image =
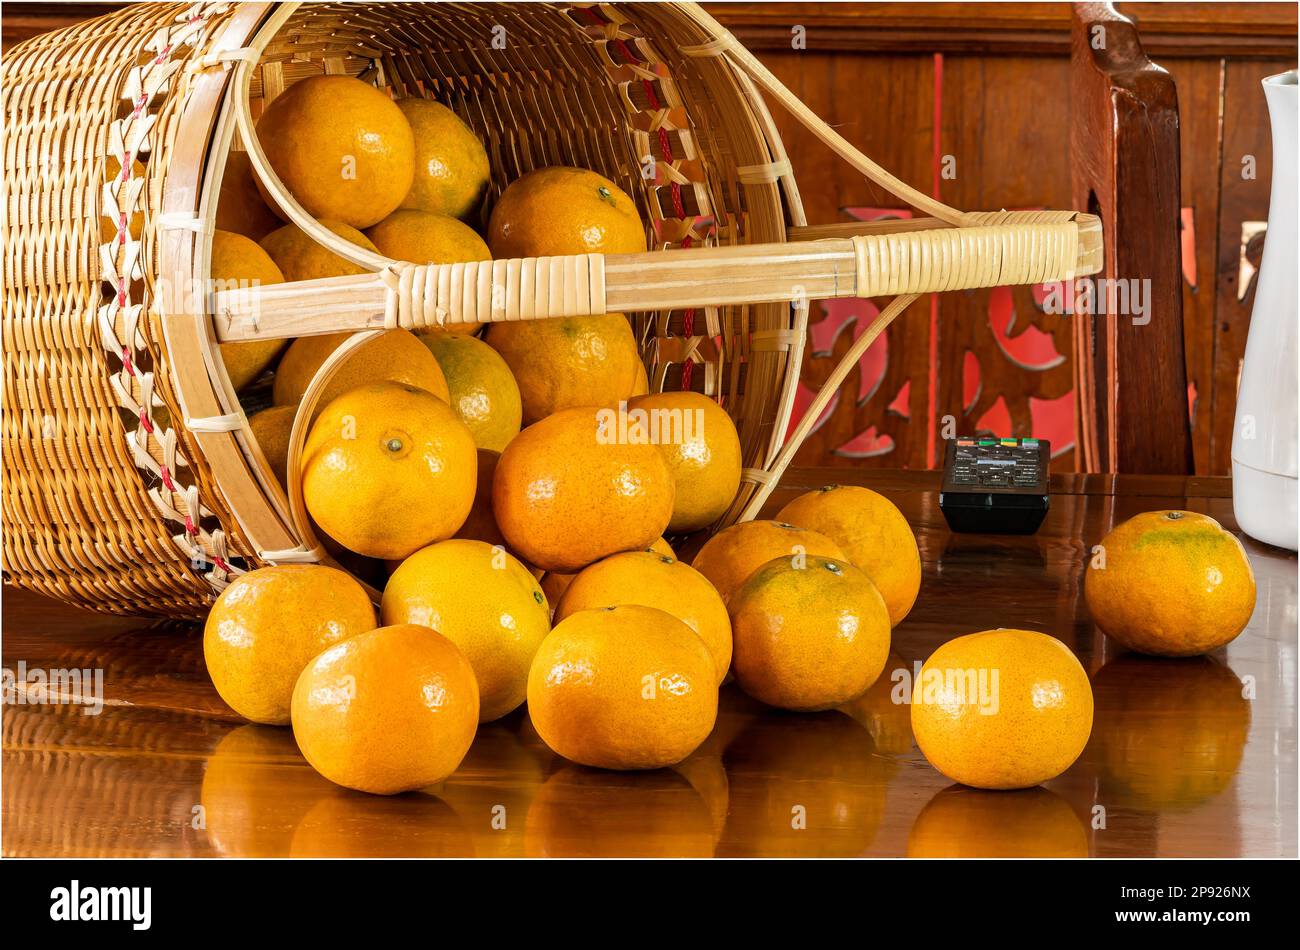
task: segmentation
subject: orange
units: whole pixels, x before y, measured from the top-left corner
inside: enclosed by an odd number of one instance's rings
[[[492,211],[488,231],[488,243],[495,258],[518,258],[596,253],[615,254],[644,252],[647,248],[645,230],[633,200],[609,179],[585,169],[553,165],[529,172],[510,184],[501,195]]]
[[[795,558],[782,556],[763,565],[734,593],[729,603],[734,643],[733,671],[738,683],[747,694],[769,705],[797,711],[819,711],[838,706],[860,696],[876,681],[884,666],[890,644],[890,627],[884,602],[866,574],[844,561],[814,556]]]
[[[611,769],[651,769],[676,764],[692,753],[712,731],[717,711],[716,665],[703,641],[685,623],[658,609],[627,605],[579,612],[558,624],[538,649],[529,674],[527,696],[530,718],[539,735],[554,752],[578,764]]]
[[[483,144],[461,118],[441,103],[428,99],[406,98],[398,101],[397,105],[407,119],[413,131],[415,147],[415,173],[411,187],[400,206],[464,219],[477,216],[490,176],[489,160]]]
[[[1234,640],[1248,624],[1255,607],[1256,589],[1252,568],[1240,541],[1210,516],[1184,511],[1154,511],[1137,515],[1112,530],[1093,554],[1085,576],[1085,595],[1092,617],[1102,632],[1134,651],[1153,655],[1185,657],[1210,652]]]
[[[290,439],[294,420],[296,415],[296,408],[291,406],[273,406],[249,417],[248,422],[252,433],[282,487],[288,485],[286,472]]]
[[[628,403],[629,425],[639,412],[647,414],[637,422],[647,427],[665,456],[673,475],[676,489],[673,517],[668,527],[671,532],[691,532],[710,525],[724,514],[734,501],[740,484],[742,460],[738,433],[729,415],[714,400],[696,392],[669,392],[632,398]]]
[[[528,425],[561,410],[585,406],[612,406],[633,395],[638,367],[642,365],[629,323],[622,313],[604,315],[497,323],[488,328],[487,343],[503,357],[517,381],[522,400],[524,425]]]
[[[551,776],[539,790],[528,812],[524,838],[524,857],[615,858],[708,858],[714,853],[711,817],[703,797],[684,777],[667,769],[618,775],[567,765]]]
[[[480,448],[501,452],[520,430],[522,411],[519,389],[507,364],[490,346],[475,337],[434,332],[418,337],[436,359],[447,381],[450,405],[470,430]]]
[[[209,676],[222,699],[237,713],[255,722],[280,725],[288,723],[294,682],[308,661],[323,649],[376,627],[374,610],[364,589],[345,572],[319,565],[283,565],[260,568],[237,577],[216,599],[204,627],[204,656]]]
[[[776,521],[759,520],[735,524],[713,535],[696,554],[692,566],[710,580],[726,603],[754,571],[774,558],[808,554],[840,560],[847,560],[837,544],[819,533]]]
[[[394,259],[421,264],[443,264],[491,260],[491,254],[481,237],[469,227],[452,216],[411,209],[399,209],[367,230],[366,234],[382,254]]]
[[[708,580],[694,569],[670,556],[651,551],[618,553],[587,567],[572,580],[556,608],[554,620],[558,623],[580,611],[626,604],[654,607],[665,611],[687,624],[704,642],[715,662],[718,684],[726,676],[732,657],[732,632],[726,606]]]
[[[548,600],[553,606],[557,605],[577,574],[550,571],[544,573],[541,579],[541,586]],[[671,558],[676,558],[675,552],[664,538],[660,537],[645,550],[658,553]]]
[[[864,487],[831,485],[802,495],[787,504],[777,515],[778,519],[824,534],[838,544],[848,560],[871,577],[888,606],[892,625],[897,625],[908,614],[916,599],[921,581],[921,565],[916,540],[906,519],[894,504],[882,495]]]
[[[341,786],[378,794],[391,794],[423,788],[442,781],[457,768],[472,743],[478,722],[479,696],[473,670],[459,649],[447,638],[423,626],[405,624],[381,627],[327,649],[305,666],[292,694],[293,734],[305,758],[321,775]]]
[[[512,550],[533,566],[549,571],[573,572],[613,553],[645,549],[664,532],[671,514],[673,497],[671,477],[662,456],[653,446],[621,444],[601,433],[598,410],[586,407],[556,413],[522,431],[506,448],[498,462],[493,489],[493,505],[498,525]]]
[[[232,289],[238,286],[268,285],[282,282],[283,277],[277,265],[261,247],[250,239],[238,234],[218,230],[213,233],[211,260],[211,274],[215,289]],[[283,339],[269,339],[264,341],[233,342],[220,344],[221,356],[233,389],[238,391],[256,379],[286,344]]]
[[[415,179],[414,135],[406,117],[387,95],[365,82],[344,75],[323,75],[297,81],[267,106],[257,122],[257,137],[274,171],[295,199],[313,216],[336,219],[357,228],[365,228],[384,218],[401,204]]]
[[[435,629],[458,646],[473,667],[480,692],[480,721],[488,722],[506,715],[525,701],[529,668],[535,652],[550,630],[550,608],[534,577],[520,561],[484,542],[463,539],[442,541],[408,556],[387,581],[381,604],[381,620],[384,624],[415,623]]]
[[[431,543],[451,537],[463,524],[472,506],[476,481],[476,451],[471,435],[446,404],[425,391],[402,384],[381,381],[352,389],[327,405],[312,426],[304,447],[302,492],[309,514],[325,533],[350,550],[369,557],[385,559],[402,558]]]
[[[318,409],[345,392],[364,384],[386,380],[422,389],[446,403],[450,397],[445,377],[436,359],[415,335],[406,330],[397,329],[383,332],[354,349],[323,391],[317,405]],[[345,332],[298,338],[290,345],[277,369],[273,389],[273,401],[278,405],[296,406],[301,400],[316,373],[328,358],[351,334]]]
[[[279,267],[288,281],[300,281],[339,276],[359,275],[369,273],[366,269],[348,261],[324,247],[295,225],[288,224],[268,234],[259,242]],[[371,241],[361,232],[343,223],[328,219],[320,219],[318,224],[343,239],[365,250],[377,251]]]
[[[232,150],[228,156],[222,178],[216,215],[216,227],[221,230],[237,233],[258,242],[270,232],[279,228],[283,223],[264,202],[247,152]]]
[[[1028,788],[1059,776],[1077,759],[1087,742],[1093,721],[1093,697],[1086,673],[1073,654],[1062,642],[1044,634],[1025,630],[999,629],[960,636],[940,646],[926,661],[914,686],[911,711],[912,727],[918,746],[932,765],[951,780],[978,788],[1001,789]]]
[[[1092,685],[1097,702],[1096,723],[1087,755],[1099,776],[1101,801],[1114,801],[1142,812],[1167,814],[1194,808],[1223,793],[1238,773],[1250,732],[1252,701],[1246,698],[1244,682],[1230,669],[1211,657],[1155,658],[1126,653],[1105,664],[1093,677]]]
[[[956,785],[941,791],[923,808],[913,824],[907,843],[907,857],[923,858],[1084,858],[1089,856],[1088,838],[1083,823],[1065,800],[1047,789],[1038,787],[1011,792],[993,792]]]
[[[497,463],[500,456],[498,452],[480,448],[477,452],[477,469],[475,497],[470,513],[461,527],[456,533],[455,537],[465,539],[482,541],[494,546],[499,545],[505,548],[505,540],[497,525],[492,506],[492,485]]]

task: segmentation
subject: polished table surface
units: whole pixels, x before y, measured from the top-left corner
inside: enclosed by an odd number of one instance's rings
[[[11,703],[3,709],[3,854],[7,856],[338,856],[439,855],[894,856],[908,855],[1295,856],[1297,845],[1297,567],[1294,555],[1244,540],[1256,574],[1259,601],[1247,631],[1213,657],[1181,661],[1145,659],[1105,642],[1088,619],[1081,574],[1090,550],[1113,525],[1143,510],[1181,508],[1209,514],[1235,530],[1228,479],[1054,475],[1050,516],[1033,537],[952,535],[938,510],[938,473],[835,470],[791,471],[772,500],[771,512],[797,493],[830,482],[865,484],[893,498],[915,529],[925,570],[920,596],[911,614],[894,632],[890,669],[911,667],[949,637],[998,626],[1038,629],[1073,647],[1093,681],[1097,712],[1090,746],[1065,775],[1030,791],[989,793],[956,786],[930,767],[912,741],[907,706],[892,702],[889,675],[849,709],[814,715],[787,714],[758,707],[732,685],[724,687],[717,728],[705,745],[677,768],[641,773],[604,772],[572,766],[550,753],[531,728],[525,709],[482,729],[461,768],[440,787],[395,797],[373,797],[335,787],[314,773],[298,753],[290,730],[245,724],[216,696],[203,667],[200,626],[108,617],[81,612],[6,587],[3,598],[3,663],[9,669],[102,669],[104,706],[96,716],[80,705]]]

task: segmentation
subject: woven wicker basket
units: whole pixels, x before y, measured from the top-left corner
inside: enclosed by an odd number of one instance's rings
[[[695,4],[351,3],[143,4],[21,44],[3,65],[6,202],[4,208],[4,567],[6,581],[102,611],[182,617],[200,615],[234,574],[269,563],[324,559],[293,478],[286,497],[253,438],[219,355],[222,341],[356,331],[314,378],[295,423],[289,465],[295,472],[309,416],[325,383],[353,347],[382,329],[463,320],[496,321],[618,311],[630,313],[654,390],[692,388],[716,397],[737,422],[746,466],[739,496],[720,524],[754,516],[819,411],[871,341],[918,293],[1070,279],[1101,267],[1098,220],[1073,212],[960,213],[910,188],[871,162],[813,114]],[[569,163],[598,170],[635,196],[648,229],[650,253],[421,266],[389,261],[343,241],[316,225],[273,176],[252,131],[263,104],[300,78],[322,73],[355,75],[398,96],[436,97],[459,113],[485,142],[494,168],[488,202],[512,179],[535,167]],[[213,292],[207,279],[215,206],[231,146],[244,149],[282,213],[336,253],[367,268],[362,276]],[[763,96],[786,108],[856,169],[927,216],[903,222],[806,227],[795,181]],[[893,300],[845,358],[790,440],[785,440],[805,337],[809,298],[893,296]]]

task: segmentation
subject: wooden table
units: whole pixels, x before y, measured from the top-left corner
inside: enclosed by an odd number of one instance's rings
[[[1001,626],[1042,630],[1072,645],[1093,680],[1097,712],[1091,743],[1077,764],[1058,780],[1025,792],[982,792],[954,786],[928,765],[912,742],[907,706],[891,703],[886,677],[848,711],[798,716],[761,709],[732,686],[724,688],[718,726],[704,747],[676,769],[630,774],[579,769],[555,757],[538,739],[523,711],[484,727],[460,770],[437,790],[382,799],[337,788],[315,774],[298,754],[290,730],[244,724],[218,698],[205,675],[198,625],[133,621],[78,612],[16,590],[4,591],[3,660],[6,669],[102,668],[105,705],[97,716],[76,705],[6,705],[3,714],[3,852],[5,856],[282,855],[768,855],[1045,854],[1115,856],[1296,856],[1297,570],[1295,556],[1245,540],[1258,582],[1258,605],[1248,631],[1214,657],[1175,662],[1140,658],[1103,641],[1089,620],[1081,591],[1084,559],[1111,526],[1143,510],[1173,507],[1205,512],[1234,528],[1228,479],[1055,475],[1051,513],[1036,537],[952,536],[938,509],[938,474],[931,472],[794,470],[773,499],[772,510],[797,493],[830,481],[867,484],[894,499],[915,528],[925,568],[920,599],[894,635],[893,666],[909,666],[955,635]],[[797,805],[808,827],[791,828]]]

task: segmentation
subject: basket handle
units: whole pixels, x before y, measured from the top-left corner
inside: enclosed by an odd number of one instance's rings
[[[391,262],[380,272],[218,291],[213,299],[214,331],[221,342],[389,328],[419,329],[457,322],[495,322],[807,299],[909,295],[985,287],[1067,281],[1099,271],[1102,263],[1100,221],[1091,214],[1050,212],[988,212],[974,226],[885,231],[867,229],[853,236],[792,243],[680,249],[623,255],[582,255],[427,265]]]
[[[293,531],[300,540],[300,548],[309,554],[307,559],[347,571],[322,545],[314,532],[303,494],[302,479],[303,456],[306,440],[323,394],[327,386],[360,346],[379,335],[376,331],[355,334],[342,342],[327,358],[312,377],[297,408],[290,434],[287,456],[285,489],[288,497]],[[382,593],[359,578],[355,578],[363,587],[374,603],[378,604]]]
[[[314,241],[345,260],[371,271],[377,271],[392,263],[391,259],[367,250],[340,237],[321,225],[294,197],[275,172],[260,144],[251,111],[251,81],[260,57],[255,56],[236,59],[228,98],[241,140],[255,174],[260,180],[268,196],[288,220],[309,235]],[[273,36],[282,27],[301,4],[297,3],[279,3],[257,32],[259,37]]]
[[[917,295],[897,296],[881,311],[867,328],[853,343],[837,364],[802,416],[794,431],[790,433],[782,447],[736,520],[740,522],[754,519],[759,513],[814,425],[844,381],[872,344],[894,319],[917,299]]]

